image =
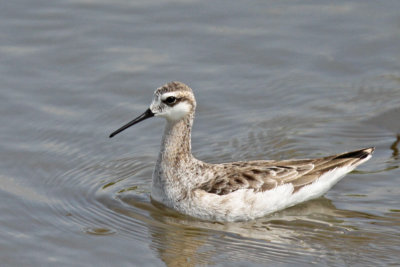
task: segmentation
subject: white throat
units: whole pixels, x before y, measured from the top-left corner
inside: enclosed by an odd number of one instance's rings
[[[169,122],[176,122],[180,120],[189,113],[191,108],[189,104],[186,102],[181,102],[172,107],[167,109],[165,113],[159,115],[162,117],[166,118],[168,121]]]

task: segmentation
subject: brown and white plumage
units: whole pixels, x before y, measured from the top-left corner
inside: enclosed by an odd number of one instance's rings
[[[259,161],[237,162],[221,164],[220,169],[221,176],[217,176],[202,185],[201,189],[207,192],[221,195],[225,195],[240,189],[252,189],[256,192],[261,192],[274,189],[278,186],[285,184],[291,184],[294,188],[294,193],[303,187],[315,182],[322,174],[336,168],[358,165],[361,161],[369,156],[373,152],[373,148],[369,148],[316,159],[302,159],[278,161]]]
[[[155,116],[164,117],[167,121],[159,155],[153,175],[152,198],[185,214],[204,219],[222,221],[232,221],[253,219],[322,195],[327,191],[347,173],[370,158],[374,148],[370,148],[314,159],[299,159],[279,161],[267,160],[213,164],[206,163],[196,159],[191,153],[191,130],[193,122],[196,103],[192,90],[186,85],[180,82],[171,82],[157,89],[149,109],[140,116],[122,127],[110,135],[110,138],[127,128],[145,119]]]

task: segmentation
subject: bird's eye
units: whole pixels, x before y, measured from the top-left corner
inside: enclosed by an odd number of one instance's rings
[[[169,96],[171,97],[167,97],[165,100],[165,103],[170,104],[172,104],[176,102],[177,98],[173,96]]]

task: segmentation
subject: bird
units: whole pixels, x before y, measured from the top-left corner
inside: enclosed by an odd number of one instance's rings
[[[359,165],[370,159],[375,148],[371,147],[324,157],[307,159],[238,161],[225,163],[206,163],[192,156],[191,141],[191,134],[196,106],[196,101],[192,89],[182,82],[172,81],[156,89],[150,107],[142,114],[112,133],[109,137],[111,138],[130,127],[144,120],[154,117],[160,117],[165,119],[166,123],[160,149],[152,177],[151,199],[190,217],[194,217],[201,220],[222,222],[245,221],[255,219],[321,196],[325,193],[348,173],[353,170]]]

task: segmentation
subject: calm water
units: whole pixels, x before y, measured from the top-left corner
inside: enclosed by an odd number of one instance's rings
[[[400,262],[400,133],[400,1],[336,1],[332,3],[317,1],[172,1],[36,0],[2,1],[0,10],[0,95],[1,99],[0,164],[0,258],[2,266],[192,266],[198,265],[237,266],[328,264],[334,266],[357,265],[388,265]],[[238,160],[316,157],[369,146],[377,146],[373,159],[349,175],[323,197],[254,221],[238,223],[211,223],[188,218],[150,202],[151,174],[158,150],[164,122],[156,119],[146,121],[112,139],[107,138],[110,133],[145,110],[150,102],[154,89],[171,80],[182,80],[194,89],[199,104],[193,135],[193,151],[198,158],[211,162]]]

